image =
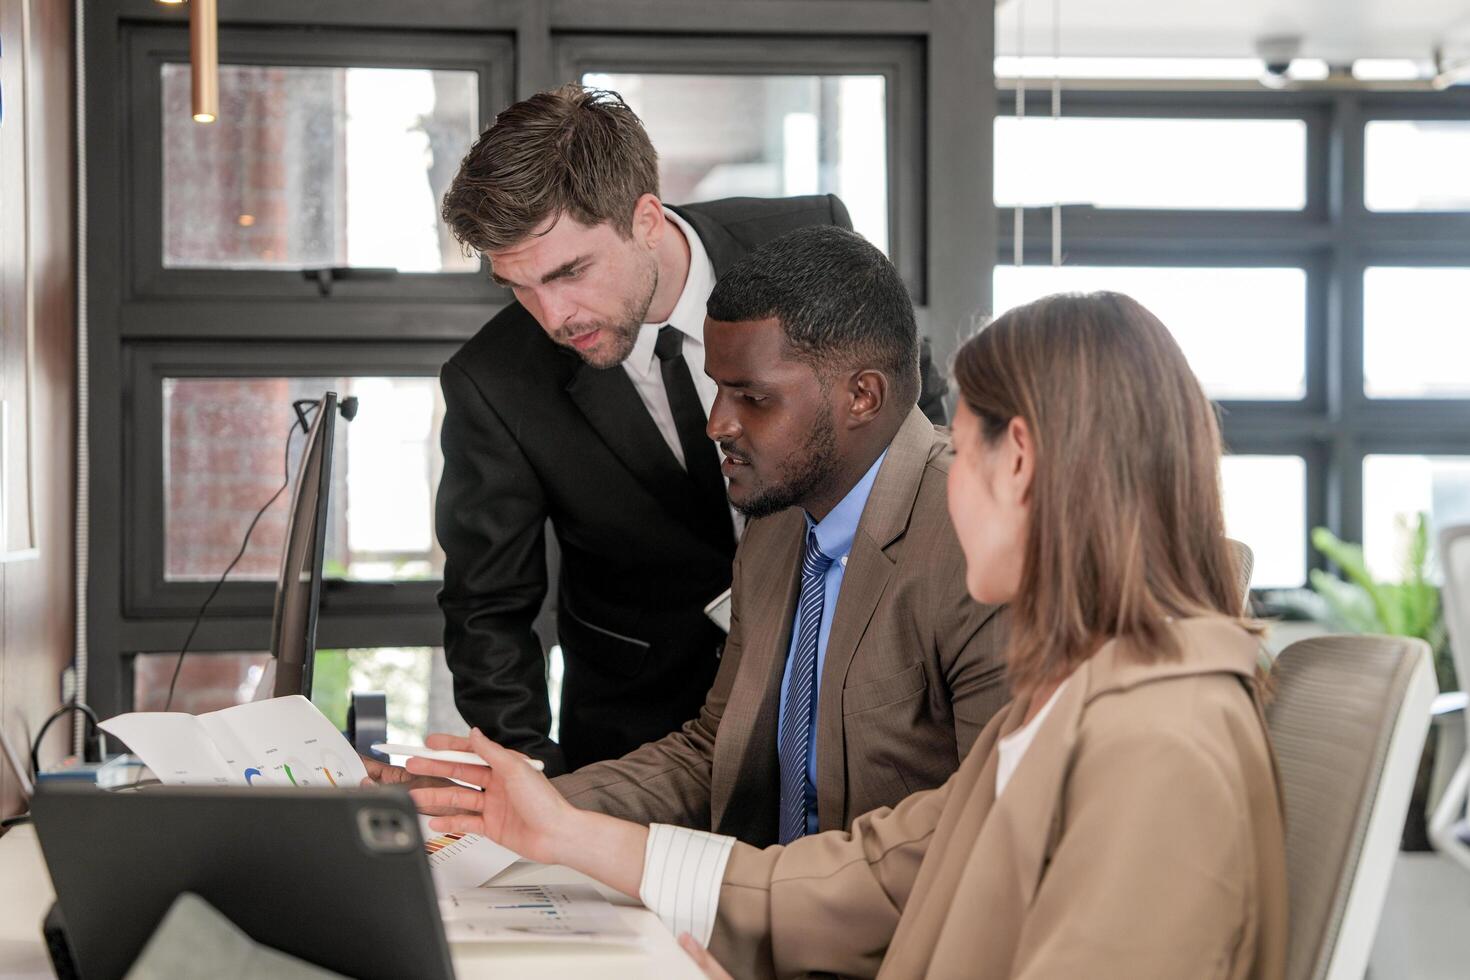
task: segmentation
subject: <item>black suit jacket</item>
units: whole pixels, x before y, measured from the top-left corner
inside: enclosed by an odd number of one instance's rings
[[[445,464],[436,504],[436,530],[447,559],[439,601],[446,620],[444,643],[458,707],[466,721],[502,743],[544,760],[551,774],[620,755],[676,729],[697,714],[713,681],[724,636],[702,613],[705,605],[729,587],[735,543],[728,529],[699,520],[692,483],[659,433],[623,368],[592,369],[572,352],[553,343],[519,303],[511,303],[453,356],[440,373],[446,408],[441,438]],[[798,227],[822,224],[852,227],[841,200],[829,195],[782,199],[732,199],[674,209],[699,235],[718,277],[753,247]],[[550,714],[541,644],[532,627],[547,591],[544,531],[548,517],[561,549],[556,626],[565,661],[559,745],[549,739]]]

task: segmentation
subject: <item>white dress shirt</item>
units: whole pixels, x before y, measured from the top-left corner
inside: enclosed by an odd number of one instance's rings
[[[1070,681],[1070,677],[1058,686],[1046,703],[1031,721],[997,741],[998,760],[996,779],[996,798],[1001,795],[1015,772],[1042,724],[1056,703],[1059,696]]]
[[[714,268],[696,231],[673,211],[664,208],[665,215],[684,235],[690,251],[689,269],[681,293],[668,320],[642,325],[631,352],[623,363],[623,367],[668,446],[681,466],[687,467],[655,349],[658,333],[664,325],[672,325],[683,334],[682,352],[706,418],[710,415],[718,385],[704,373],[705,351],[703,335],[707,301],[716,281]],[[737,541],[743,530],[744,517],[731,506],[732,523]]]
[[[676,936],[687,932],[703,946],[707,946],[715,923],[720,887],[735,838],[668,825],[654,824],[650,826],[645,853],[645,865],[639,891],[641,900]]]
[[[716,280],[713,266],[701,241],[694,229],[672,211],[665,209],[665,215],[683,234],[688,244],[690,256],[689,268],[683,289],[668,320],[642,324],[631,353],[622,365],[666,442],[681,466],[686,464],[655,349],[659,329],[668,323],[684,334],[682,351],[706,418],[710,413],[716,394],[716,385],[704,372],[705,351],[703,333],[707,302]]]

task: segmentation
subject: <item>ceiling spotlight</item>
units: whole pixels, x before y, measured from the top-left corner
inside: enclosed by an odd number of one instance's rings
[[[1283,88],[1290,80],[1289,74],[1292,61],[1299,55],[1302,44],[1302,37],[1297,34],[1277,34],[1258,37],[1255,42],[1255,51],[1264,63],[1264,72],[1261,78],[1261,84],[1273,88]]]

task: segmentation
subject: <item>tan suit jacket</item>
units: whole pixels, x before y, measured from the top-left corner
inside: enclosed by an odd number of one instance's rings
[[[994,608],[976,604],[966,595],[963,556],[946,512],[948,437],[914,409],[891,442],[857,527],[833,617],[820,683],[816,743],[818,814],[822,830],[845,828],[860,814],[945,782],[1005,698],[1001,628]],[[718,831],[762,847],[777,840],[779,800],[777,728],[783,674],[799,588],[806,519],[797,507],[749,524],[735,558],[731,628],[716,680],[698,717],[673,734],[613,761],[598,763],[557,779],[554,784],[577,806],[645,823],[658,822]]]
[[[734,976],[796,976],[819,970],[860,977],[1069,978],[1272,980],[1284,974],[1287,903],[1281,806],[1273,756],[1252,678],[1259,643],[1236,625],[1223,619],[1193,619],[1176,626],[1185,652],[1180,660],[1143,666],[1109,643],[1071,676],[998,801],[995,795],[998,740],[1019,727],[1029,705],[1012,703],[988,726],[955,776],[943,786],[857,820],[850,833],[822,834],[762,851],[737,843],[726,869],[711,950]]]

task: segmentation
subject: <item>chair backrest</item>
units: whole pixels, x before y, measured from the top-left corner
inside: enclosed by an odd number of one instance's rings
[[[1250,547],[1238,540],[1226,538],[1231,549],[1236,563],[1237,579],[1241,601],[1242,615],[1249,613],[1250,595],[1249,589],[1253,568],[1253,553]]]
[[[1470,690],[1470,524],[1442,528],[1438,540],[1439,560],[1443,575],[1441,598],[1444,620],[1448,632],[1450,651],[1461,690]],[[1466,711],[1467,723],[1470,723],[1470,711]]]
[[[1430,706],[1437,690],[1429,646],[1418,639],[1370,636],[1325,636],[1294,642],[1275,660],[1275,695],[1266,712],[1281,777],[1286,819],[1286,852],[1291,918],[1286,980],[1362,980],[1367,964],[1430,718]]]

